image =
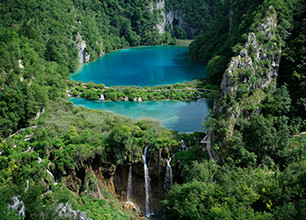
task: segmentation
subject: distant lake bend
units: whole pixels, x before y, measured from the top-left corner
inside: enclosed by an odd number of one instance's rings
[[[206,119],[206,116],[209,115],[209,109],[212,109],[213,101],[211,100],[201,99],[194,101],[155,101],[137,102],[127,101],[113,102],[93,101],[85,99],[79,98],[72,98],[68,100],[72,102],[76,105],[94,109],[111,111],[115,113],[127,116],[134,119],[144,119],[148,118],[156,120],[160,122],[165,128],[170,129],[176,130],[180,132],[186,132],[203,131],[202,121],[203,123]]]
[[[98,84],[104,83],[107,86],[149,86],[170,84],[181,83],[185,81],[189,81],[201,78],[207,78],[204,65],[189,58],[188,51],[188,47],[182,46],[145,46],[119,50],[105,55],[94,62],[82,65],[78,71],[71,75],[72,80],[87,82],[92,81]]]

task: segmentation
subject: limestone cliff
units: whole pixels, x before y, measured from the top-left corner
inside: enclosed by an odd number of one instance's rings
[[[109,161],[106,163],[102,163],[100,158],[97,154],[95,159],[88,161],[84,161],[75,169],[68,171],[64,178],[64,184],[68,189],[77,194],[87,194],[94,198],[101,199],[107,198],[110,192],[112,197],[125,203],[128,200],[139,207],[141,211],[140,216],[145,215],[145,207],[146,195],[145,190],[144,165],[142,160],[132,163],[126,162],[122,164],[116,164],[116,162]],[[150,191],[150,205],[152,213],[156,214],[160,212],[162,207],[161,202],[165,197],[165,191],[164,187],[166,172],[167,161],[168,161],[170,152],[163,150],[157,150],[152,146],[148,147],[147,159],[151,190]],[[182,182],[180,175],[180,171],[176,162],[176,161],[172,162],[173,174],[173,182]],[[127,198],[128,179],[129,169],[132,165],[132,180],[131,184],[132,188],[130,198]]]
[[[184,19],[185,14],[180,10],[172,9],[174,10],[166,11],[165,2],[165,0],[163,0],[156,3],[156,9],[160,11],[161,16],[159,20],[159,22],[156,27],[161,35],[162,34],[166,32],[166,28],[169,28],[169,30],[173,35],[173,30],[174,26],[178,26],[185,30],[187,34],[188,38],[194,38],[197,31],[197,29],[190,27],[190,26]]]
[[[277,16],[275,11],[271,5],[264,19],[254,28],[254,32],[249,33],[247,42],[241,50],[238,56],[232,58],[226,71],[225,71],[221,85],[223,96],[217,103],[216,107],[219,111],[223,111],[229,118],[228,123],[228,128],[225,140],[230,140],[232,136],[235,124],[239,116],[243,113],[251,115],[258,110],[258,105],[265,96],[267,92],[274,89],[281,56],[280,41],[277,32]],[[224,102],[221,107],[220,102]]]
[[[78,55],[79,59],[78,63],[80,64],[87,63],[90,61],[90,57],[89,53],[85,50],[86,48],[86,43],[82,38],[82,34],[81,36],[78,32],[76,38],[76,46],[78,50]]]

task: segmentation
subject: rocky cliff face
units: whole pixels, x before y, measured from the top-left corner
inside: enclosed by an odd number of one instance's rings
[[[86,42],[82,39],[82,36],[78,33],[77,32],[76,41],[76,46],[79,52],[78,53],[79,60],[79,64],[83,64],[84,62],[87,63],[90,61],[90,57],[89,53],[85,50],[86,46]]]
[[[179,10],[176,10],[166,11],[165,6],[165,0],[156,3],[156,10],[160,10],[161,18],[158,24],[157,23],[157,28],[160,34],[161,34],[165,33],[166,29],[166,27],[168,27],[170,32],[173,34],[173,30],[174,26],[178,26],[185,30],[187,34],[188,38],[195,38],[195,33],[198,31],[195,29],[190,27],[188,23],[184,21],[184,13]]]
[[[269,87],[274,88],[278,71],[281,54],[280,43],[277,33],[276,27],[277,25],[277,16],[275,11],[272,6],[270,6],[265,18],[257,26],[254,32],[249,33],[248,40],[238,56],[232,58],[228,68],[224,73],[221,85],[223,96],[228,96],[232,97],[231,102],[233,103],[227,103],[226,110],[224,110],[224,106],[218,106],[220,111],[226,111],[230,117],[230,121],[227,135],[227,139],[231,138],[236,120],[245,109],[246,105],[252,104],[252,105],[257,106],[265,96],[265,92],[262,90]],[[255,112],[258,108],[255,107]]]
[[[260,23],[258,27],[259,32],[257,34],[253,33],[249,33],[248,40],[238,56],[232,58],[228,68],[225,73],[222,80],[221,87],[223,94],[225,94],[229,91],[236,93],[237,91],[237,86],[242,83],[249,84],[249,89],[260,89],[267,86],[276,78],[279,66],[281,50],[280,50],[275,34],[272,30],[276,30],[277,20],[276,13],[273,13],[273,9],[271,6],[269,10],[271,13],[271,15],[267,17],[264,23]],[[252,80],[251,81],[252,77],[256,77],[256,80]],[[263,42],[267,40],[270,43]],[[257,39],[257,35],[260,39]]]
[[[138,206],[141,211],[140,215],[145,216],[145,207],[146,195],[145,190],[144,165],[142,160],[132,164],[123,164],[119,165],[112,163],[104,164],[100,162],[100,158],[96,157],[93,161],[84,162],[82,166],[75,170],[71,170],[67,175],[65,182],[65,185],[72,191],[78,194],[83,193],[87,194],[94,198],[104,199],[107,197],[105,193],[110,192],[113,197],[123,202],[130,201]],[[164,151],[157,151],[152,148],[154,147],[148,147],[147,160],[150,182],[151,191],[150,194],[150,202],[151,212],[155,214],[159,213],[161,210],[161,202],[165,197],[165,191],[164,187],[166,172],[166,168],[169,157],[168,153]],[[172,163],[173,175],[173,182],[182,182],[182,178],[180,176],[180,171],[174,160]],[[129,200],[127,196],[129,167],[132,166],[132,182],[131,184],[132,188]]]

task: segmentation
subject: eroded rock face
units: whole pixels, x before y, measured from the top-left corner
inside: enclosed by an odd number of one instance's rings
[[[76,211],[72,209],[72,205],[71,204],[67,202],[65,205],[62,203],[61,203],[56,207],[55,212],[59,214],[58,215],[59,219],[68,219],[66,218],[73,220],[92,220],[91,218],[87,218],[87,214],[86,213],[79,210]]]
[[[83,64],[84,62],[88,63],[90,61],[90,57],[89,53],[85,50],[86,46],[86,42],[82,39],[82,34],[81,36],[78,32],[77,34],[76,39],[76,46],[79,51],[78,54],[79,60],[79,64]]]
[[[188,23],[184,21],[184,16],[185,16],[181,11],[177,10],[165,11],[165,0],[163,0],[156,3],[156,10],[160,10],[161,18],[158,23],[156,27],[161,35],[166,32],[166,26],[168,26],[170,30],[170,31],[173,35],[173,30],[174,26],[178,26],[185,30],[187,34],[188,38],[195,38],[195,35],[197,31],[197,29],[191,28]]]
[[[277,16],[275,11],[272,6],[270,6],[265,18],[257,27],[256,32],[249,33],[247,42],[237,57],[233,57],[230,62],[228,67],[223,76],[221,87],[224,97],[227,95],[231,98],[226,105],[226,109],[217,102],[215,109],[223,112],[230,117],[226,136],[224,140],[227,141],[231,139],[237,118],[243,113],[249,116],[258,111],[259,104],[266,94],[261,90],[268,87],[271,88],[275,88],[276,84],[276,79],[278,72],[281,54],[280,42],[277,36]],[[255,107],[251,111],[245,109],[246,102],[251,104]]]
[[[70,190],[77,194],[84,193],[94,198],[101,199],[107,198],[109,194],[105,195],[106,191],[111,193],[114,198],[125,203],[129,200],[130,202],[135,203],[134,207],[130,203],[126,208],[131,208],[138,211],[138,207],[140,208],[142,217],[145,215],[145,210],[146,194],[145,189],[144,166],[143,161],[139,161],[132,164],[126,162],[120,165],[114,164],[110,162],[106,164],[101,162],[100,158],[97,157],[91,161],[84,162],[82,166],[68,172],[66,177],[65,184]],[[147,153],[147,163],[150,181],[150,185],[151,191],[150,195],[151,213],[158,214],[161,210],[161,202],[165,197],[165,190],[164,188],[167,163],[170,157],[168,152],[153,149],[155,148],[149,145]],[[171,162],[173,174],[173,182],[181,183],[184,180],[180,177],[181,173],[177,162],[175,159]],[[128,178],[130,167],[132,165],[132,182],[131,180],[132,189],[129,198],[127,198]]]
[[[236,93],[238,84],[245,83],[249,84],[249,89],[260,89],[269,85],[276,78],[278,71],[281,54],[281,49],[279,49],[277,40],[274,31],[277,25],[277,20],[276,13],[274,12],[272,7],[270,7],[269,10],[271,14],[266,18],[264,22],[259,24],[257,28],[259,31],[258,35],[262,38],[266,38],[266,40],[258,39],[254,33],[249,33],[248,40],[238,56],[232,58],[228,68],[225,72],[221,85],[222,92],[225,94],[230,91]],[[252,76],[256,76],[256,80],[251,80]],[[264,41],[269,40],[272,44],[268,44]]]
[[[164,200],[166,193],[164,188],[166,172],[166,168],[169,157],[165,152],[159,153],[159,151],[154,151],[149,146],[147,154],[147,160],[148,170],[150,181],[150,205],[151,213],[158,214],[161,210],[161,201]],[[144,168],[144,164],[141,162],[137,162],[139,163],[132,164],[132,190],[129,200],[137,205],[141,210],[141,214],[145,216],[145,204],[146,198],[145,187]],[[128,177],[130,165],[118,165],[114,177],[114,183],[117,196],[118,200],[127,201],[127,195]],[[180,171],[176,163],[172,161],[173,182],[177,182],[181,183],[183,181],[180,175]]]
[[[9,204],[8,207],[8,209],[10,209],[14,211],[17,211],[18,212],[18,216],[22,218],[26,217],[25,216],[25,207],[23,201],[20,201],[20,196],[13,196],[11,200],[12,200],[13,204]]]
[[[166,33],[165,32],[166,23],[165,8],[165,0],[163,0],[161,1],[156,3],[156,8],[161,11],[160,13],[162,17],[159,21],[159,22],[156,27],[157,27],[158,30],[160,34]]]

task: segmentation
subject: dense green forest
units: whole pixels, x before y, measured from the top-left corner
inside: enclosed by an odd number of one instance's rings
[[[165,9],[157,9],[156,4],[160,1],[138,0],[71,0],[57,1],[37,0],[1,1],[0,8],[0,219],[73,219],[72,214],[60,216],[60,204],[69,204],[74,211],[93,219],[139,219],[143,214],[125,204],[126,192],[119,191],[119,187],[125,190],[129,167],[133,166],[135,178],[139,175],[143,178],[144,148],[148,147],[150,157],[148,165],[153,186],[158,186],[161,202],[157,218],[164,219],[305,219],[306,148],[305,121],[306,104],[305,55],[305,3],[301,0],[225,0],[217,1],[203,0],[165,1]],[[196,29],[197,38],[190,44],[190,57],[207,64],[208,82],[197,81],[159,87],[116,87],[69,81],[69,76],[82,62],[90,62],[118,48],[141,45],[172,44],[176,41],[168,31],[160,34],[157,27],[161,20],[161,11],[181,11],[185,15],[184,20],[190,27]],[[170,99],[192,99],[201,97],[197,90],[179,91],[192,88],[214,90],[211,94],[202,95],[215,98],[215,106],[208,121],[203,124],[205,132],[209,129],[210,133],[179,134],[175,131],[166,130],[157,121],[147,120],[137,121],[105,111],[98,111],[75,106],[66,100],[67,90],[70,95],[96,100],[103,91],[106,100],[117,101],[140,96],[147,100]],[[174,155],[172,162],[174,181],[173,189],[167,193],[159,177],[166,173],[167,162]],[[211,135],[213,158],[209,155],[209,149],[200,143],[206,135]],[[187,38],[186,31],[174,23],[174,37]],[[8,207],[15,195],[21,202],[16,210]],[[137,190],[143,192],[142,184]]]
[[[222,166],[210,162],[196,163],[188,170],[185,184],[175,186],[164,202],[166,216],[170,219],[178,218],[184,219],[305,219],[305,134],[298,133],[305,130],[305,61],[305,46],[301,45],[305,42],[305,4],[301,1],[287,1],[223,1],[216,19],[206,32],[196,38],[190,46],[190,55],[196,59],[208,64],[207,71],[210,82],[216,85],[221,85],[222,91],[209,121],[204,124],[212,131],[214,143],[214,149],[218,151],[220,157],[218,161]],[[261,87],[263,77],[271,71],[269,61],[280,47],[282,51],[277,79],[272,81],[269,87]],[[256,49],[254,43],[249,44],[251,36],[256,36],[258,42],[262,42],[261,49],[268,48],[267,64],[255,57]],[[277,15],[277,29],[272,30],[274,34],[264,35],[265,31],[258,31],[262,24],[272,23],[264,16],[273,16]],[[249,60],[254,63],[249,67],[238,67]],[[226,78],[233,87],[228,90]],[[265,14],[271,4],[275,8]],[[278,47],[270,47],[273,41]],[[248,35],[252,31],[256,35]],[[239,65],[233,66],[241,61]]]

